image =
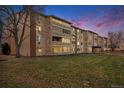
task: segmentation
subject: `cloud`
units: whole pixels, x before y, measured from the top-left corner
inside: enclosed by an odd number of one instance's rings
[[[108,28],[109,26],[109,28],[124,24],[124,6],[113,6],[113,7],[105,12],[104,13],[104,14],[101,18],[101,22],[97,23],[96,26],[98,28]]]
[[[71,20],[72,24],[75,26],[82,27],[84,23],[84,21],[82,20]]]
[[[71,21],[73,25],[81,28],[85,28],[85,25],[90,25],[94,23],[94,21],[93,16],[92,18],[89,14],[89,16],[87,16],[76,19],[71,20]]]

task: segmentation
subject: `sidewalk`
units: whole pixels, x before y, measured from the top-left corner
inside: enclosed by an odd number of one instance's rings
[[[124,56],[124,53],[105,53],[103,54],[112,55],[123,56]]]

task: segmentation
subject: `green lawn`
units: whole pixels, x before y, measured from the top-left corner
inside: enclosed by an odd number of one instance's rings
[[[124,87],[124,56],[104,55],[103,54],[99,55],[86,54],[84,55],[76,55],[66,56],[42,57],[30,58],[26,58],[12,59],[6,62],[0,62],[0,87],[70,87],[97,87]]]

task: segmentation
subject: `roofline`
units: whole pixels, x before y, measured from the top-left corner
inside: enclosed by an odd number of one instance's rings
[[[102,38],[108,39],[108,37],[104,37]]]
[[[97,35],[101,38],[105,38],[103,36]]]
[[[69,24],[73,24],[72,23],[66,20],[53,15],[49,15],[46,17],[51,17],[65,22]]]
[[[44,14],[39,12],[33,11],[33,13],[40,14],[38,15],[46,17],[48,16]]]
[[[87,31],[84,29],[82,29],[78,27],[71,25],[71,27],[84,31]]]
[[[98,33],[92,32],[94,31],[87,30],[87,31],[98,35]]]

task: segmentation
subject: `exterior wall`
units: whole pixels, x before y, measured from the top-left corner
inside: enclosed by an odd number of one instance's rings
[[[30,23],[30,15],[27,20],[28,20],[26,24],[27,24],[25,28],[25,31],[22,44],[20,48],[20,54],[23,56],[31,56],[30,53],[30,27],[29,29]],[[11,51],[11,55],[15,55],[16,54],[16,50],[14,38],[12,35],[9,39],[8,37],[8,43],[10,47]],[[19,25],[18,28],[19,28],[18,35],[19,39],[20,39],[22,31],[22,25],[24,21],[25,20],[22,20]],[[9,32],[8,30],[8,34],[11,34]],[[10,24],[10,26],[11,26],[11,25]]]
[[[72,27],[71,36],[71,44],[72,42],[71,47],[71,52],[72,54],[77,53],[76,48],[77,50],[77,44],[76,46],[77,42],[76,44],[77,40],[76,29]]]
[[[85,30],[81,30],[80,39],[80,46],[81,44],[80,48],[82,54],[83,53],[85,52],[84,46],[85,48],[85,36],[84,38],[85,34]]]
[[[83,53],[84,51],[84,31],[80,29],[77,29],[77,53]]]
[[[102,48],[102,52],[103,50],[103,37],[99,36],[98,37],[98,46]]]
[[[43,37],[44,35],[44,40],[43,41],[45,45],[43,45],[44,51],[44,55],[51,55],[52,53],[52,25],[51,18],[49,17],[47,17],[45,21],[44,28]]]
[[[82,35],[81,34],[81,30],[79,29],[75,30],[77,31],[77,53],[81,53],[82,49],[81,51],[81,43],[80,40],[81,42],[80,38]]]
[[[98,34],[95,34],[94,32],[93,37],[93,46],[98,46]]]
[[[29,25],[25,27],[25,33],[23,37],[23,41],[20,49],[20,54],[24,56],[31,56],[30,51],[30,45],[31,47],[30,42],[30,35],[31,37],[30,32],[30,26],[29,28],[30,24],[30,17],[26,20],[28,20],[27,23],[28,25],[29,23]],[[22,24],[19,25],[19,29],[22,30],[23,21]],[[22,32],[20,30],[18,33],[19,37],[18,35],[19,39]]]
[[[87,31],[84,31],[84,53],[88,53],[88,36]]]
[[[103,46],[103,51],[106,51],[107,49],[107,38],[103,37],[103,44],[102,48]]]
[[[38,14],[36,16],[36,21],[35,19],[36,24],[35,31],[36,35],[35,39],[36,37],[35,41],[36,47],[35,46],[36,56],[38,56],[46,55],[50,54],[50,50],[48,49],[51,49],[50,44],[51,46],[50,39],[51,41],[50,30],[50,19],[42,15]]]
[[[93,33],[89,31],[87,31],[87,53],[92,53],[92,48],[94,40],[93,37]]]

